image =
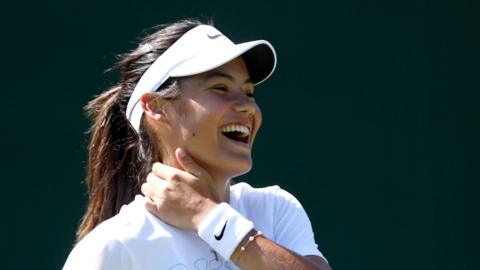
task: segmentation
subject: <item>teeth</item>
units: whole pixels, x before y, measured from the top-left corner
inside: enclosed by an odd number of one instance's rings
[[[220,132],[224,133],[227,132],[238,132],[242,133],[242,136],[245,137],[249,136],[250,132],[249,128],[245,126],[241,125],[233,124],[229,124],[231,125],[227,125],[220,128]]]

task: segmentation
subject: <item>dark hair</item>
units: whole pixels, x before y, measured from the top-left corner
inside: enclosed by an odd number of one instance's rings
[[[86,182],[89,196],[87,209],[77,231],[77,241],[80,240],[100,223],[118,213],[122,205],[127,204],[133,200],[135,195],[140,193],[140,188],[154,161],[161,161],[161,153],[156,141],[152,139],[145,127],[141,123],[139,135],[137,134],[127,119],[125,113],[128,101],[141,76],[158,57],[186,32],[202,23],[196,20],[183,20],[174,23],[157,27],[161,29],[143,38],[136,49],[122,56],[115,68],[121,71],[121,82],[107,90],[89,102],[85,107],[86,114],[93,121],[89,131],[91,138],[88,150],[88,158]],[[157,94],[166,99],[173,99],[179,95],[178,79],[170,79],[160,87]]]

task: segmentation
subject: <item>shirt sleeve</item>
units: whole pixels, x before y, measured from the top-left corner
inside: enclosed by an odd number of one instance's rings
[[[76,245],[71,252],[62,270],[128,270],[132,269],[130,258],[125,246],[118,240],[108,240],[104,238],[89,237],[87,234],[88,239],[84,239]]]
[[[312,228],[311,223],[305,211],[298,200],[293,195],[277,186],[276,185],[274,195],[274,233],[275,237],[274,241],[279,244],[303,256],[310,255],[320,256],[325,259],[323,255],[319,250],[314,238],[314,234]]]

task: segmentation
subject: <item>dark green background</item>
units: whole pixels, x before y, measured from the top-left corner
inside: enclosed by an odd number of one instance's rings
[[[102,75],[103,71],[114,63],[116,54],[132,49],[141,31],[154,25],[190,16],[213,17],[218,28],[236,42],[264,38],[272,42],[277,50],[279,60],[276,74],[257,89],[257,100],[263,110],[264,122],[254,153],[255,167],[250,174],[241,178],[256,186],[279,184],[300,199],[309,214],[314,227],[318,244],[335,269],[479,269],[479,171],[480,99],[479,86],[480,10],[478,1],[411,0],[403,1],[259,1],[83,1],[22,1],[3,5],[1,18],[2,32],[2,115],[1,142],[2,190],[0,215],[2,219],[1,269],[60,269],[72,245],[76,227],[85,207],[84,177],[88,122],[81,109],[91,97],[116,81],[116,75]]]

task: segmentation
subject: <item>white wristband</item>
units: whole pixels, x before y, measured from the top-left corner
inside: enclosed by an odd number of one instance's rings
[[[245,237],[253,228],[253,223],[244,217],[229,205],[226,203],[221,203],[213,209],[201,223],[198,230],[198,235],[226,260],[229,260],[236,248]]]

